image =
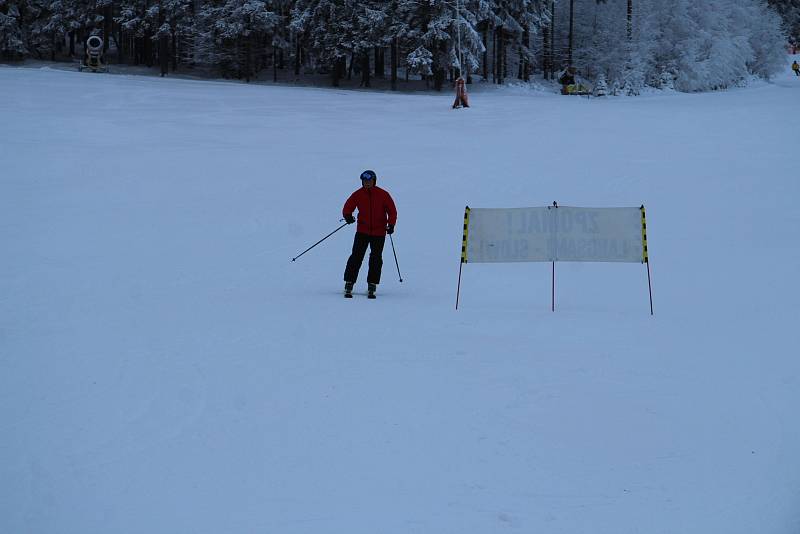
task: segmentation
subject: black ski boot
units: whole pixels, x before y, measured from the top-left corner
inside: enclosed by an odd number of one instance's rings
[[[368,286],[368,295],[367,295],[369,299],[373,299],[377,298],[375,293],[377,288],[376,284],[369,283]]]
[[[346,282],[345,284],[344,293],[344,297],[347,298],[351,298],[353,297],[352,292],[354,285],[352,282]]]

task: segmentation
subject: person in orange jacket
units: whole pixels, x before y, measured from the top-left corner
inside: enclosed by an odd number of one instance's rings
[[[800,65],[797,64],[799,63],[795,60],[792,64],[792,69],[797,76],[800,76]]]
[[[462,107],[462,106],[468,109],[469,105],[466,87],[463,77],[459,76],[456,81],[455,84],[456,97],[452,107],[454,109]]]
[[[386,234],[392,234],[397,220],[397,211],[391,195],[386,191],[376,186],[377,177],[375,171],[367,170],[360,175],[362,187],[352,193],[345,203],[342,212],[345,221],[350,224],[356,221],[352,213],[358,209],[358,222],[351,255],[348,259],[344,273],[345,289],[345,297],[350,298],[368,246],[370,247],[369,268],[367,276],[368,288],[368,298],[375,298],[375,293],[381,277],[382,257]]]

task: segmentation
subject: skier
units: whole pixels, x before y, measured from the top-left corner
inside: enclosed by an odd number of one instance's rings
[[[468,108],[469,106],[467,93],[465,83],[463,77],[459,76],[455,83],[456,97],[453,105],[453,109],[456,109],[462,107]]]
[[[797,64],[799,63],[795,60],[792,64],[791,68],[797,76],[800,76],[800,65]]]
[[[350,225],[356,220],[353,216],[354,210],[358,209],[358,221],[351,254],[347,262],[344,274],[345,288],[345,298],[352,298],[352,292],[368,246],[370,247],[369,268],[367,277],[368,287],[368,298],[373,299],[381,277],[382,257],[386,234],[392,234],[396,223],[397,211],[393,200],[388,192],[376,186],[377,175],[373,170],[366,170],[360,176],[363,186],[352,193],[345,203],[342,212],[345,221]]]

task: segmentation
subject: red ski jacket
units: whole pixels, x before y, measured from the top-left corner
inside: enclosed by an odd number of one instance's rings
[[[397,213],[393,200],[388,192],[376,186],[369,189],[362,187],[352,193],[345,203],[342,212],[344,216],[350,215],[358,208],[357,232],[375,236],[385,236],[387,223],[391,225],[396,225]]]

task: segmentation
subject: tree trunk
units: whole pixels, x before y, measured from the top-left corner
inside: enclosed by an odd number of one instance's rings
[[[484,48],[482,62],[482,73],[483,81],[488,81],[488,23],[484,28],[482,32],[482,36]]]
[[[501,27],[500,40],[501,55],[500,74],[500,84],[503,84],[505,80],[508,75],[507,52],[506,39]]]
[[[495,83],[502,84],[504,80],[504,73],[505,75],[504,66],[505,54],[504,31],[502,27],[495,28]]]
[[[568,66],[571,67],[573,66],[573,59],[574,25],[574,0],[570,0],[570,18],[569,23],[568,46]]]
[[[172,64],[172,68],[173,72],[177,71],[178,59],[178,50],[177,37],[177,33],[173,28],[171,36],[171,46],[170,55]]]
[[[629,41],[632,39],[632,29],[633,7],[633,0],[627,0],[627,37]]]
[[[396,37],[392,40],[391,49],[391,90],[395,91],[397,90],[398,72],[398,48],[397,39]]]
[[[492,37],[493,41],[492,46],[492,82],[496,84],[498,80],[497,71],[497,40],[497,29],[493,27],[492,33]]]
[[[71,57],[75,57],[75,31],[71,31],[70,33],[69,31],[69,53]]]
[[[294,72],[295,76],[299,76],[300,72],[302,52],[299,36],[296,41],[295,57],[295,61]]]
[[[246,83],[249,83],[253,74],[252,47],[252,34],[245,38],[244,52],[245,56],[245,79]]]
[[[384,49],[381,47],[375,47],[374,53],[375,69],[375,77],[379,79],[384,78],[384,71],[385,67],[384,56]]]
[[[169,54],[168,39],[166,35],[159,36],[159,45],[158,54],[160,66],[161,77],[163,77],[168,73],[169,67]]]
[[[273,74],[273,83],[277,83],[278,79],[277,72],[277,66],[278,62],[277,53],[277,48],[273,46],[273,56],[272,60]]]
[[[551,16],[551,21],[549,29],[549,56],[548,60],[549,76],[551,80],[555,78],[555,73],[557,69],[556,65],[555,40],[556,19],[555,16],[555,0],[550,0]]]
[[[147,67],[152,68],[153,66],[153,51],[151,35],[148,31],[145,35],[143,39],[144,59]]]
[[[340,87],[340,81],[342,70],[342,60],[345,58],[335,58],[332,70],[332,87]]]
[[[361,82],[360,86],[368,88],[371,86],[370,81],[370,59],[368,50],[364,50],[361,56]]]
[[[348,70],[347,77],[348,81],[352,79],[352,75],[354,67],[355,60],[355,56],[354,53],[351,53],[350,60],[349,68]]]
[[[531,63],[529,60],[530,48],[530,32],[528,27],[526,26],[523,36],[523,42],[525,49],[525,56],[522,62],[523,66],[523,80],[527,82],[530,81],[530,76],[532,68]]]
[[[442,90],[447,73],[446,69],[443,65],[439,64],[438,57],[441,57],[443,52],[446,50],[446,43],[443,41],[439,43],[438,48],[440,53],[435,56],[434,63],[433,73],[434,77],[434,84],[435,90],[440,91]]]
[[[113,5],[114,4],[110,3],[103,7],[103,37],[104,43],[103,48],[103,52],[106,53],[108,52],[111,39],[112,30],[113,14]]]
[[[441,91],[443,87],[446,74],[445,69],[437,66],[434,71],[434,89],[437,91]]]
[[[124,63],[126,58],[125,42],[123,38],[124,34],[122,29],[120,25],[116,24],[115,23],[114,27],[116,31],[115,34],[115,41],[117,49],[117,63]]]
[[[163,78],[168,72],[168,62],[169,58],[167,36],[160,32],[158,40],[158,57],[160,68],[160,74]],[[163,10],[159,1],[159,11],[158,20],[159,30],[165,21],[165,18]]]

